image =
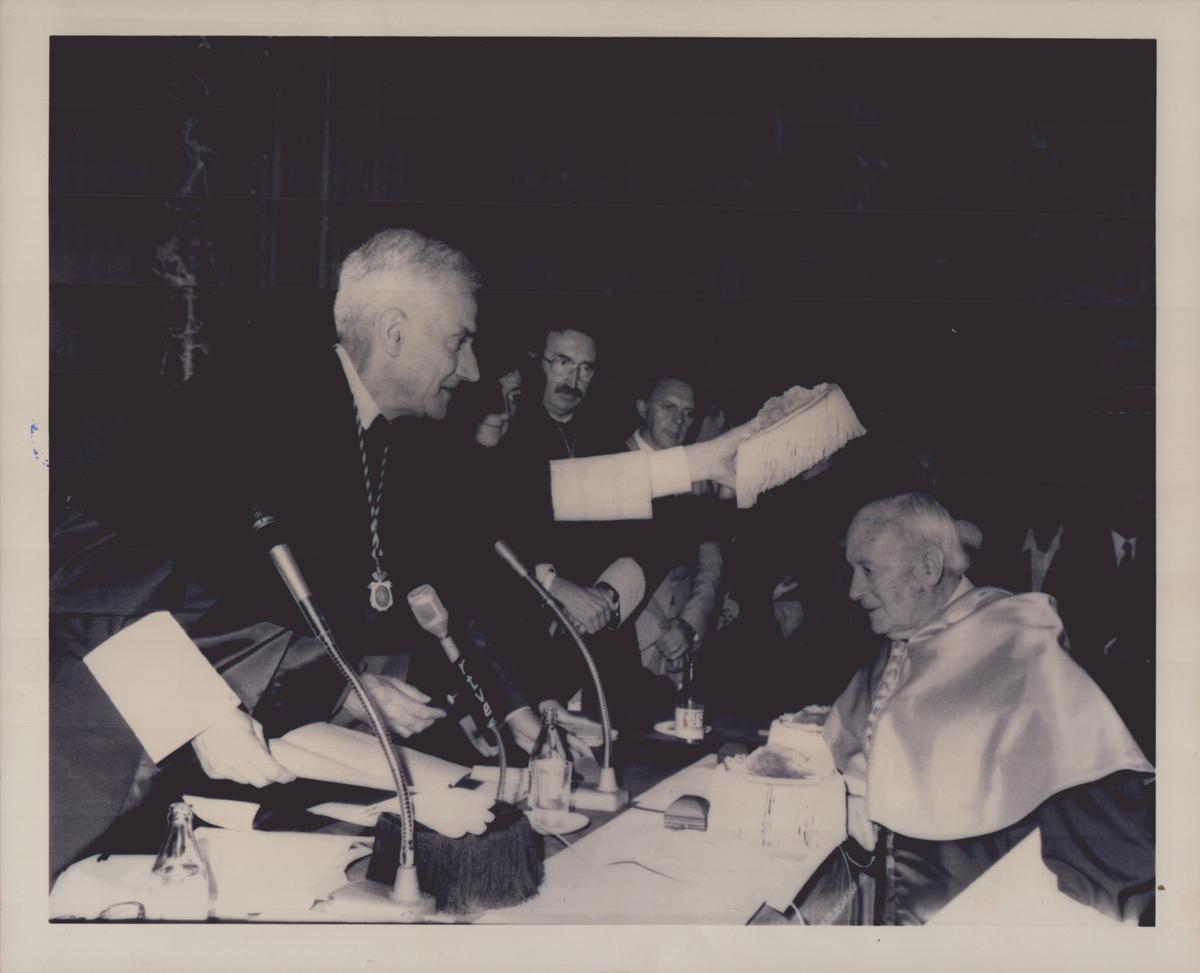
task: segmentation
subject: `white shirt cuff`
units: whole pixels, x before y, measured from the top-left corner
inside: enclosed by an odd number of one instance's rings
[[[629,557],[621,557],[612,563],[600,576],[596,583],[604,582],[611,586],[618,596],[621,614],[618,624],[623,624],[641,602],[644,596],[646,586],[644,572],[638,563]]]
[[[540,585],[548,591],[550,590],[557,576],[556,570],[553,564],[547,563],[540,563],[535,566],[534,574],[535,578]]]
[[[680,446],[649,453],[650,472],[653,497],[657,498],[690,492],[692,483],[685,447]]]
[[[168,612],[155,612],[122,629],[87,655],[83,660],[153,761],[158,762],[216,722],[226,711],[239,705],[239,699]]]
[[[604,521],[634,519],[651,519],[652,483],[650,457],[656,454],[637,451],[602,456],[550,461],[551,491],[555,519],[562,521]]]

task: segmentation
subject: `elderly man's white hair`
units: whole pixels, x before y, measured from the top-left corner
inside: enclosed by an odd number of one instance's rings
[[[922,547],[935,546],[943,552],[945,573],[960,579],[969,567],[970,559],[964,546],[962,532],[963,528],[978,531],[972,525],[956,521],[944,507],[930,496],[920,493],[908,493],[868,503],[855,515],[852,526],[863,523],[873,523],[890,526],[906,540]]]
[[[394,302],[396,275],[407,275],[414,285],[422,279],[433,280],[447,276],[458,277],[467,291],[474,292],[479,284],[478,274],[468,258],[459,251],[442,242],[410,229],[387,229],[376,234],[346,257],[340,268],[338,290],[334,305],[334,317],[338,337],[352,354],[364,351],[367,341],[366,329],[383,308]]]

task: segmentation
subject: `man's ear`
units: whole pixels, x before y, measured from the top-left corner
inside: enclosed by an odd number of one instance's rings
[[[945,560],[944,553],[939,546],[929,545],[922,554],[922,568],[932,588],[941,581],[944,572]]]
[[[409,324],[409,320],[403,309],[396,307],[388,307],[381,312],[377,324],[379,344],[386,354],[395,357],[400,354]]]
[[[636,402],[636,407],[639,415],[644,421],[648,413],[648,404],[646,400],[639,398]]]

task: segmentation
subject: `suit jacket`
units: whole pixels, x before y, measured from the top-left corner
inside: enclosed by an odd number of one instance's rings
[[[1008,529],[997,530],[994,538],[985,533],[985,540],[978,566],[972,564],[972,575],[991,585],[1017,593],[1032,591],[1031,555],[1022,548],[1029,526],[1014,526]],[[1062,590],[1065,559],[1063,555],[1064,548],[1073,542],[1074,530],[1064,525],[1059,548],[1051,562],[1042,583],[1041,592],[1057,597]]]

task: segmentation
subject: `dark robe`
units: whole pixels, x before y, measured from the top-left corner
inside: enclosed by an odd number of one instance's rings
[[[446,603],[459,646],[488,645],[473,622],[471,604],[486,540],[475,519],[480,505],[456,455],[431,421],[401,419],[382,432],[390,441],[380,528],[386,569],[394,583],[395,607],[383,615],[369,606],[367,585],[373,568],[368,510],[352,397],[336,354],[327,345],[312,360],[283,374],[235,375],[180,393],[177,412],[149,417],[133,449],[72,503],[72,511],[51,537],[51,729],[52,871],[76,858],[126,803],[139,759],[148,764],[139,745],[80,660],[107,638],[152,611],[170,611],[271,737],[335,713],[346,689],[339,673],[304,627],[297,609],[250,529],[252,507],[259,504],[276,518],[344,652],[354,661],[368,655],[410,654],[409,680],[441,702],[450,691],[467,701],[435,640],[419,628],[407,607],[404,594],[421,583],[432,583]],[[484,657],[492,705],[504,716],[525,701],[491,652]],[[163,764],[188,764],[198,774],[191,748],[185,745]]]
[[[644,571],[648,589],[652,578],[661,576],[672,566],[671,553],[656,546],[650,522],[557,522],[544,485],[550,460],[603,455],[625,451],[623,440],[607,434],[591,422],[585,408],[567,424],[558,424],[539,402],[519,411],[507,436],[494,451],[498,480],[492,487],[504,500],[504,537],[532,570],[537,563],[552,563],[558,575],[585,587],[594,584],[602,572],[619,557],[632,557]],[[595,716],[595,698],[588,672],[576,648],[563,633],[549,640],[544,636],[551,619],[529,593],[517,592],[513,620],[524,634],[517,639],[526,647],[519,679],[531,696],[565,702],[579,689],[584,690],[585,710]],[[599,632],[586,639],[596,662],[617,726],[646,725],[669,713],[672,697],[667,686],[657,686],[641,666],[634,627],[627,622],[616,629]],[[628,620],[635,614],[640,605],[620,605],[622,617]]]

